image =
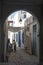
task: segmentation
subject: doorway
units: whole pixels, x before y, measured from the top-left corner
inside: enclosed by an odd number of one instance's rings
[[[36,41],[36,35],[37,25],[35,25],[37,24],[33,25],[33,41],[32,46],[33,44],[32,49],[32,54],[35,54],[36,56],[36,43],[37,39]]]

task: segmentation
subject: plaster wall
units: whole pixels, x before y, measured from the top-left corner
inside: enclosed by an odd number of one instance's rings
[[[7,45],[8,35],[8,21],[6,20],[4,24],[4,30],[5,34],[4,43],[4,60],[6,60],[7,49]]]

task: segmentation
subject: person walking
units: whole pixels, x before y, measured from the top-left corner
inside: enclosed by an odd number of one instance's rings
[[[14,39],[13,42],[13,52],[16,52],[16,43]]]
[[[9,48],[10,43],[10,39],[8,37],[7,43],[6,52],[7,50],[6,54],[6,58],[5,62],[8,62],[8,58],[10,53]]]

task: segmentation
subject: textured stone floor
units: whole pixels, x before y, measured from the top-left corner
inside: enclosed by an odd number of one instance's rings
[[[10,55],[8,61],[8,65],[37,65],[38,63],[37,57],[32,55],[27,54],[24,49],[17,48],[17,51],[14,53],[13,51]],[[6,62],[6,64],[7,64],[7,63]]]

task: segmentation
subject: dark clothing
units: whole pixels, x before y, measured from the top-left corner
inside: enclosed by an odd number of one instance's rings
[[[14,47],[14,51],[16,51],[16,44]]]
[[[14,39],[12,45],[13,43],[13,52],[16,52],[16,43]]]

